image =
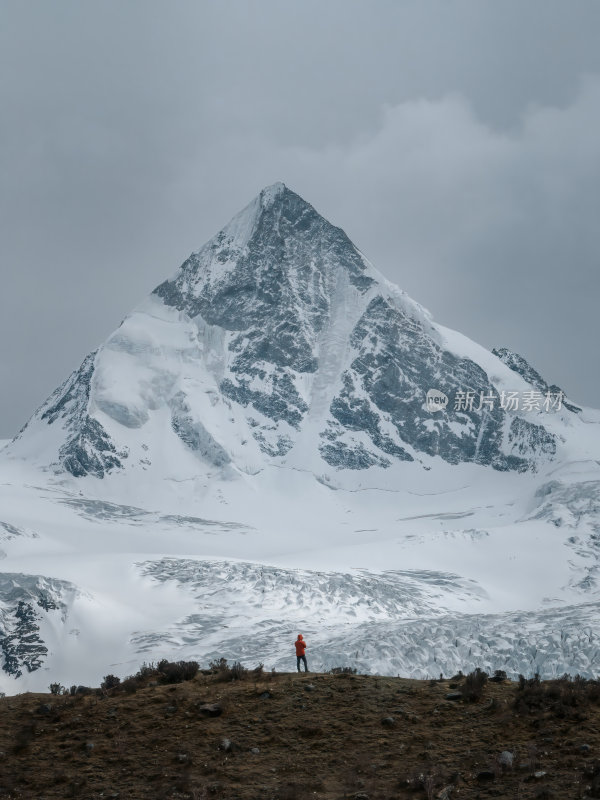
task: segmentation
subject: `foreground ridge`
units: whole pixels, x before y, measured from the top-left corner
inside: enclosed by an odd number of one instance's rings
[[[95,691],[82,688],[73,696],[27,694],[0,700],[3,722],[0,732],[0,746],[7,755],[0,777],[2,792],[12,798],[83,796],[90,797],[178,798],[184,800],[201,797],[287,799],[361,797],[377,800],[388,798],[452,797],[453,793],[468,799],[487,796],[534,798],[572,796],[576,790],[596,797],[600,776],[594,761],[600,745],[598,682],[522,680],[520,685],[502,679],[486,680],[484,672],[429,682],[349,674],[264,674],[259,669],[240,673],[234,682],[229,670],[211,669],[184,683],[161,685],[146,678],[146,685]]]

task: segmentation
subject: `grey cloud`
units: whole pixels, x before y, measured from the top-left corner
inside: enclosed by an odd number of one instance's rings
[[[600,198],[600,76],[586,76],[572,102],[564,107],[531,107],[522,114],[519,126],[503,132],[482,123],[467,99],[455,93],[436,101],[416,100],[385,109],[381,129],[346,145],[322,149],[269,147],[263,140],[241,143],[230,156],[235,173],[252,187],[262,174],[272,178],[273,169],[335,223],[341,225],[382,272],[432,311],[437,320],[465,333],[486,346],[509,346],[523,353],[553,382],[558,382],[580,402],[598,403],[595,308],[598,298],[598,265],[600,234],[596,221]],[[192,195],[197,185],[193,169],[178,189],[180,196]],[[225,156],[225,149],[210,162],[218,166]],[[254,154],[252,164],[247,164],[245,147]],[[210,185],[217,184],[216,175],[204,176]]]
[[[600,10],[596,2],[457,1],[303,2],[142,2],[58,0],[54,3],[1,2],[0,36],[0,170],[0,254],[3,262],[0,302],[0,436],[11,436],[44,397],[119,323],[119,319],[266,184],[282,179],[348,233],[380,270],[433,312],[436,318],[488,346],[505,345],[521,351],[552,381],[560,383],[578,401],[598,405],[594,320],[598,286],[598,153],[600,52],[596,40]]]

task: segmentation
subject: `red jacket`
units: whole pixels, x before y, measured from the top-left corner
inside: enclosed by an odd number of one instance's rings
[[[306,643],[300,634],[295,643],[296,652],[296,656],[299,657],[305,655]]]

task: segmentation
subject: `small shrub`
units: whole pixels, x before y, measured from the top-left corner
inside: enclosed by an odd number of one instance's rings
[[[111,674],[105,676],[101,684],[101,688],[105,690],[109,690],[114,688],[118,686],[121,682],[120,678]]]
[[[134,677],[140,682],[142,682],[150,678],[153,678],[157,676],[159,671],[156,665],[152,662],[149,664],[143,663],[142,665]]]
[[[228,669],[228,664],[226,658],[221,657],[219,660],[214,660],[209,663],[209,672],[212,674],[217,674],[224,671]]]
[[[179,683],[193,679],[197,674],[199,667],[198,663],[194,661],[185,662],[187,661],[170,662],[166,659],[159,661],[156,668],[158,673],[158,681],[163,684]]]
[[[487,673],[477,668],[465,677],[464,683],[460,686],[459,690],[462,695],[464,702],[477,702],[481,697],[483,693],[483,688],[487,681],[488,677]]]
[[[586,718],[590,704],[600,704],[600,681],[593,679],[586,679],[578,675],[573,679],[566,674],[559,678],[542,682],[538,673],[533,678],[527,679],[520,675],[514,703],[514,709],[521,713],[531,713],[547,710],[551,711],[555,717],[562,718],[567,717],[580,720]]]
[[[234,662],[230,669],[231,676],[231,680],[241,680],[245,678],[248,674],[248,670],[239,662]]]
[[[119,688],[127,694],[133,694],[137,692],[138,688],[140,688],[139,682],[135,676],[129,676],[120,683]]]
[[[329,673],[334,675],[343,674],[357,674],[357,669],[347,666],[342,667],[336,667],[329,669]]]
[[[85,696],[94,694],[95,690],[93,688],[82,685],[79,685],[75,687],[71,687],[71,694],[74,694],[78,696]],[[76,690],[73,692],[73,688]]]
[[[58,683],[51,683],[48,688],[51,694],[56,695],[60,695],[67,694],[67,689],[62,684]]]
[[[250,671],[239,662],[235,662],[230,666],[224,657],[216,661],[211,662],[209,666],[212,674],[216,676],[217,681],[227,682],[231,681],[247,679]],[[262,674],[262,664],[259,669]]]
[[[90,687],[88,687],[81,685],[72,685],[69,690],[64,689],[64,694],[68,694],[72,696],[81,696],[94,694],[95,690]]]

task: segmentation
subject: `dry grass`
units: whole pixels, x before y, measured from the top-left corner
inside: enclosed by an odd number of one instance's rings
[[[160,684],[152,666],[138,680],[134,694],[123,690],[123,682],[91,694],[26,694],[0,699],[0,797],[15,800],[51,800],[55,798],[179,800],[305,800],[309,798],[369,800],[506,798],[524,800],[600,797],[600,693],[596,682],[577,680],[511,683],[459,678],[468,690],[469,703],[448,701],[449,681],[422,681],[348,674],[273,674],[222,665],[184,682]],[[205,707],[219,705],[220,716],[210,716]],[[505,750],[514,756],[509,766],[499,757]]]

